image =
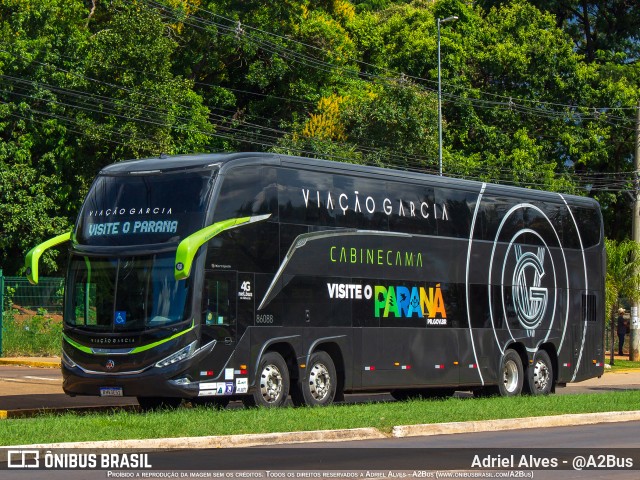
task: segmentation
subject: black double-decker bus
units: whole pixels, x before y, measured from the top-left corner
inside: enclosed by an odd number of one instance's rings
[[[400,171],[265,153],[234,153],[153,158],[117,163],[102,169],[89,191],[72,233],[61,235],[33,249],[27,256],[28,277],[37,283],[39,255],[47,248],[70,239],[70,261],[66,278],[62,363],[64,392],[71,395],[136,396],[143,408],[177,404],[183,400],[224,405],[234,398],[252,405],[281,406],[291,397],[294,404],[325,405],[358,391],[389,391],[397,398],[466,389],[481,394],[548,394],[558,385],[602,375],[604,366],[603,342],[605,257],[601,214],[597,202],[588,198]]]

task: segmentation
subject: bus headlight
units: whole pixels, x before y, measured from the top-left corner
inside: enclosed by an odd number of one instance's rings
[[[186,359],[192,356],[196,350],[197,339],[187,346],[160,361],[154,365],[159,368],[163,368],[170,365]]]

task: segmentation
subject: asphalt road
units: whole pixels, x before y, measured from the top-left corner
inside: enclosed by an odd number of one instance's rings
[[[253,449],[178,451],[165,451],[151,464],[158,469],[226,470],[273,471],[291,470],[334,471],[354,470],[384,473],[387,479],[389,470],[414,471],[454,470],[470,471],[475,454],[480,458],[508,458],[514,454],[516,468],[506,470],[528,472],[535,470],[534,479],[561,479],[565,480],[594,479],[637,480],[640,476],[640,422],[628,422],[623,424],[614,424],[477,433],[437,436],[358,441],[341,443],[337,449],[335,443],[307,444],[303,446],[282,445],[277,447],[261,447]],[[563,463],[565,458],[569,461],[577,455],[588,456],[611,455],[633,459],[634,470],[574,471],[571,463]],[[529,468],[517,468],[523,454],[529,462],[531,457],[542,459],[558,459],[558,465],[562,470],[547,471]]]

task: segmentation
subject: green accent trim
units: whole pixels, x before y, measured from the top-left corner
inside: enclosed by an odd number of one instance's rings
[[[195,328],[195,320],[193,320],[191,327],[170,337],[161,340],[150,344],[134,348],[131,352],[133,354],[142,352],[156,347],[160,345],[170,341],[183,335],[191,331]]]
[[[63,333],[63,339],[72,346],[81,351],[88,354],[92,354],[93,353],[91,349],[92,348],[86,347],[76,342]]]
[[[42,254],[47,250],[55,246],[70,240],[71,238],[71,232],[62,234],[46,241],[35,247],[27,253],[25,260],[26,274],[27,278],[31,284],[37,284],[39,280],[39,260]]]
[[[145,345],[133,348],[130,352],[130,354],[134,354],[149,350],[174,339],[186,334],[195,329],[195,320],[192,320],[192,323],[190,327],[184,330],[164,339]],[[89,347],[83,345],[73,340],[63,333],[63,339],[72,346],[81,351],[88,354],[94,354],[93,350]]]
[[[85,256],[84,259],[87,270],[87,280],[85,283],[85,291],[83,303],[84,310],[84,314],[85,322],[88,322],[89,316],[90,293],[91,277],[91,265],[89,257]]]
[[[270,217],[270,214],[266,215],[229,219],[217,222],[194,233],[183,239],[178,246],[176,253],[176,257],[174,267],[174,275],[176,280],[182,280],[189,277],[193,261],[199,248],[208,241],[223,231],[231,229],[244,224],[265,220]]]

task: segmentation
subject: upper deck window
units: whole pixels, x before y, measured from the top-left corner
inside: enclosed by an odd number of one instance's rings
[[[194,172],[160,173],[139,175],[99,176],[94,183],[86,199],[78,221],[76,230],[77,240],[80,244],[103,246],[104,245],[114,246],[154,244],[177,241],[203,227],[211,185],[212,171],[198,171]]]

